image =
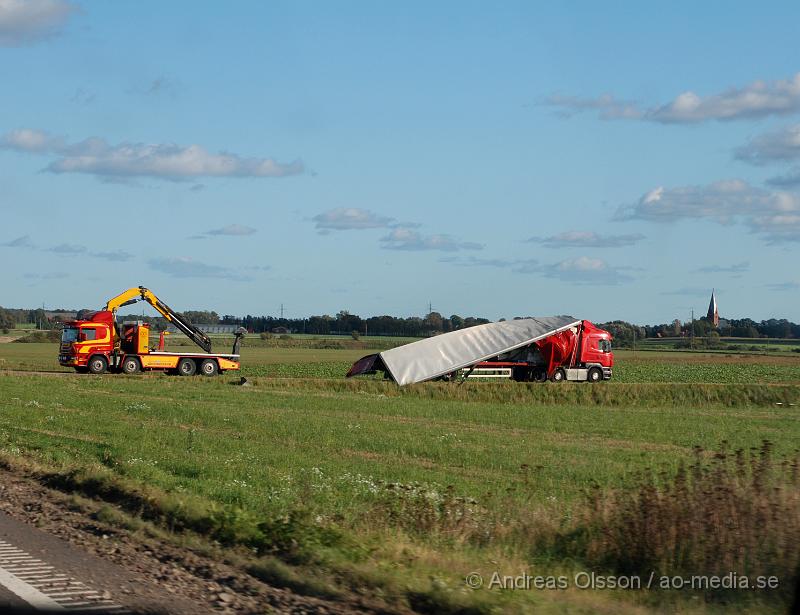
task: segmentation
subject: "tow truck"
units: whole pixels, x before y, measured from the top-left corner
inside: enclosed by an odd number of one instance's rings
[[[240,346],[245,330],[241,328],[236,332],[232,352],[228,354],[212,353],[212,343],[209,337],[180,314],[161,301],[153,292],[141,285],[127,290],[109,300],[102,310],[88,314],[85,319],[70,321],[64,324],[58,357],[60,365],[73,368],[80,373],[102,374],[108,371],[114,373],[134,374],[146,370],[161,370],[185,376],[195,375],[214,376],[225,371],[240,369]],[[158,347],[150,348],[150,324],[140,321],[117,322],[117,311],[121,307],[133,304],[139,301],[146,301],[167,320],[199,346],[205,352],[167,352],[164,348],[164,332],[160,337]]]

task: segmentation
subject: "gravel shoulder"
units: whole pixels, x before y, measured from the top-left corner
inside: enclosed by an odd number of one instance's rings
[[[386,612],[386,605],[372,605],[355,595],[339,603],[299,595],[287,590],[270,586],[257,580],[228,563],[151,536],[141,536],[96,520],[93,515],[101,506],[89,500],[78,500],[66,494],[46,488],[28,476],[0,466],[0,533],[21,543],[16,545],[40,557],[49,557],[53,564],[99,590],[109,592],[115,601],[136,613],[162,613],[170,615],[195,615],[203,613],[256,613],[329,614]]]

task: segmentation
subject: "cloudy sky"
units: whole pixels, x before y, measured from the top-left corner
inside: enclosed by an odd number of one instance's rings
[[[600,321],[664,322],[705,311],[712,286],[716,288],[722,316],[800,319],[800,65],[796,33],[800,4],[787,2],[707,4],[562,3],[374,2],[248,2],[226,3],[33,0],[0,0],[0,306],[95,307],[129,286],[146,285],[177,309],[213,309],[224,314],[277,314],[283,302],[286,314],[295,317],[346,310],[361,314],[423,315],[429,303],[440,313],[502,317],[567,313]]]

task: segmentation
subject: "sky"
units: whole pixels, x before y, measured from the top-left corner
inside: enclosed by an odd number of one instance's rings
[[[93,309],[129,287],[145,285],[175,309],[203,309],[233,314],[305,316],[346,311],[364,316],[444,314],[502,317],[566,314],[593,320],[660,323],[704,314],[714,287],[722,318],[800,318],[800,58],[796,33],[800,7],[797,2],[553,3],[509,2],[250,2],[222,3],[124,1],[0,0],[0,306]]]

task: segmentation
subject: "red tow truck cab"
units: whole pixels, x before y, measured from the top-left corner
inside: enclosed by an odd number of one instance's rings
[[[470,377],[508,377],[520,381],[546,381],[561,382],[566,380],[596,382],[610,379],[612,375],[613,361],[613,354],[611,346],[612,337],[610,333],[593,325],[589,320],[582,320],[580,325],[551,335],[522,348],[477,364],[472,369]]]
[[[98,355],[108,358],[114,349],[114,318],[112,312],[104,310],[92,313],[87,319],[71,321],[64,324],[59,352],[59,361],[62,366],[70,366],[80,370],[88,368],[89,358]]]

